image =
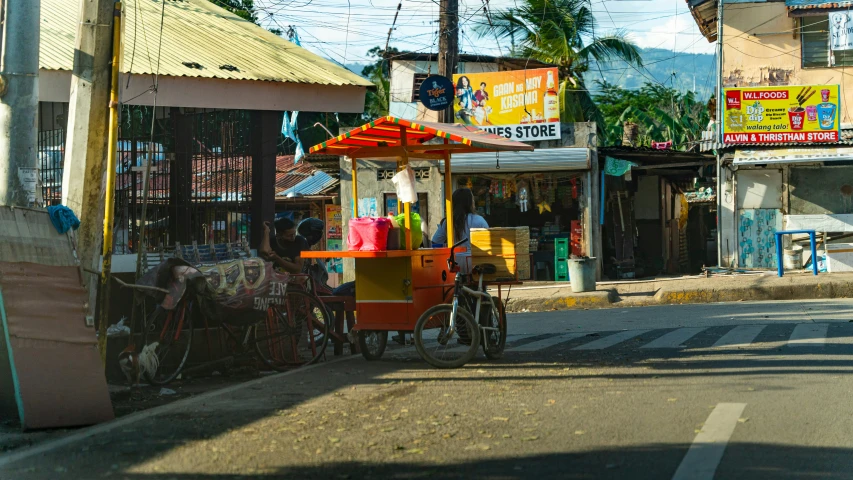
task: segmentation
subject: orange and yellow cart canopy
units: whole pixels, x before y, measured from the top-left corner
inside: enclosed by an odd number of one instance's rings
[[[418,123],[390,116],[378,119],[313,147],[309,150],[309,154],[343,155],[352,158],[372,158],[403,157],[407,154],[421,158],[433,158],[442,159],[443,153],[451,151],[462,153],[500,151],[534,151],[532,146],[489,133],[475,127],[458,124]]]

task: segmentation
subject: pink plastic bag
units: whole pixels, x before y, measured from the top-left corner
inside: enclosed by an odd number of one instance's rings
[[[391,227],[391,221],[387,218],[373,218],[365,217],[349,220],[349,230],[347,242],[348,251],[384,251],[387,247],[388,233]]]

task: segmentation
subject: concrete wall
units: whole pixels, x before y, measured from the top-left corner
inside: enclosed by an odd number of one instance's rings
[[[800,33],[801,19],[789,17],[784,1],[761,3],[725,3],[723,17],[723,87],[828,84],[845,84],[846,75],[843,68],[802,68]],[[841,88],[842,106],[853,100],[853,91]],[[853,122],[848,108],[841,107],[841,123]],[[803,17],[806,22],[819,17]]]

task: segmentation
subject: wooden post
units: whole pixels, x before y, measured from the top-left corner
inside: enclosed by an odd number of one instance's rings
[[[412,249],[411,240],[411,209],[410,202],[404,202],[403,205],[404,212],[405,246],[405,250],[409,251]],[[404,148],[401,163],[401,171],[408,167],[408,154],[406,150],[407,144],[406,127],[400,125],[401,144]]]
[[[445,201],[445,218],[448,247],[452,246],[455,243],[453,233],[454,235],[452,218],[453,214],[452,195],[451,166],[451,155],[449,151],[445,150],[443,151],[444,161],[444,179]]]

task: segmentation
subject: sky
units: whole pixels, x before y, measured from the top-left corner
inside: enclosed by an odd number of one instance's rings
[[[254,0],[262,26],[287,31],[289,26],[294,26],[304,47],[343,64],[368,63],[367,51],[374,46],[384,47],[400,0]],[[714,46],[702,37],[691,16],[684,0],[590,0],[602,35],[621,29],[639,46],[646,48],[660,48],[689,53],[714,53]],[[437,50],[438,0],[402,0],[402,6],[389,45],[402,50],[428,52]],[[479,53],[496,56],[501,50],[505,55],[510,46],[508,40],[497,40],[493,37],[480,38],[471,28],[477,23],[487,21],[483,13],[484,0],[460,0],[460,49],[462,53]],[[494,11],[513,7],[518,0],[489,0],[489,10]]]

